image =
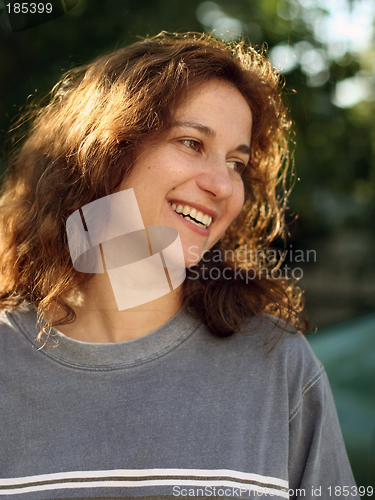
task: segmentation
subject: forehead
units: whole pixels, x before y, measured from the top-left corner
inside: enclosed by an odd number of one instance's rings
[[[174,121],[183,122],[197,122],[216,131],[216,127],[226,133],[233,128],[236,133],[241,133],[241,135],[247,135],[251,133],[252,117],[250,106],[245,98],[234,85],[225,81],[215,79],[203,84],[198,85],[189,91],[184,99],[176,107],[174,114]]]
[[[249,106],[245,98],[234,84],[225,80],[213,78],[209,80],[197,83],[193,83],[187,90],[185,95],[181,98],[177,104],[175,112],[178,112],[181,108],[185,108],[205,100],[206,99],[219,99],[219,96],[236,96],[245,104],[249,107]]]

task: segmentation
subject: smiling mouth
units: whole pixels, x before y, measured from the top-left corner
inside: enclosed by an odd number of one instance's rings
[[[169,204],[174,211],[179,215],[199,227],[206,229],[211,225],[212,221],[212,217],[207,214],[203,214],[202,212],[195,209],[187,205],[180,205],[182,204],[177,205],[169,202]]]

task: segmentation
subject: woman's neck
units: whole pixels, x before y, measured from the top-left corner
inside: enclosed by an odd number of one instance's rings
[[[180,310],[182,286],[167,294],[157,299],[130,309],[119,311],[116,302],[107,274],[96,274],[80,291],[76,290],[63,299],[71,306],[76,314],[76,319],[73,323],[55,326],[56,328],[67,336],[78,341],[97,343],[113,343],[129,341],[143,336],[162,326]],[[57,306],[47,319],[55,322],[64,316],[64,311]]]

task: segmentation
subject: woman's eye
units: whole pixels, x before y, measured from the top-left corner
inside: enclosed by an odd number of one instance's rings
[[[181,141],[181,142],[190,149],[194,150],[195,151],[199,151],[200,147],[201,149],[201,144],[199,141],[191,139],[185,139]]]
[[[244,163],[240,161],[236,161],[232,160],[234,161],[228,161],[227,164],[229,168],[240,174],[242,174],[246,167]]]

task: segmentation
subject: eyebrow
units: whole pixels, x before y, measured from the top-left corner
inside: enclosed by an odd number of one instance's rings
[[[201,124],[194,122],[186,121],[188,122],[179,121],[172,123],[172,127],[190,127],[196,129],[208,137],[212,138],[216,136],[216,132],[210,128]],[[251,151],[250,147],[244,144],[240,144],[235,150],[244,154],[249,155],[249,156],[251,160]]]
[[[210,128],[201,124],[194,122],[189,122],[176,121],[178,122],[174,122],[172,126],[179,127],[185,126],[197,129],[205,135],[212,138],[216,136],[216,132]]]

